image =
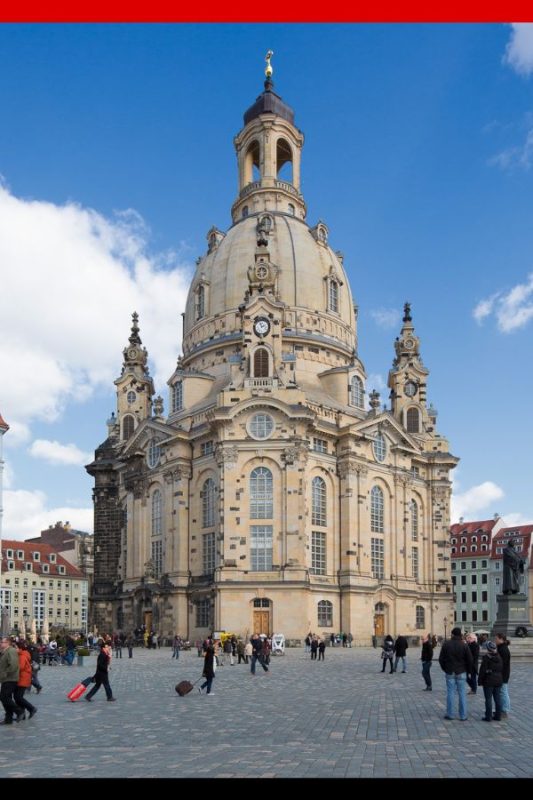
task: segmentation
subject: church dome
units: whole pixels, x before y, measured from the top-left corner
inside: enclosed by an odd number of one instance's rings
[[[285,213],[269,212],[270,226],[264,257],[265,261],[276,274],[276,298],[284,307],[295,311],[295,327],[303,332],[312,327],[304,312],[311,312],[322,319],[321,331],[350,353],[356,348],[355,334],[356,323],[351,292],[342,264],[342,257],[327,245],[327,227],[321,222],[311,230],[304,221]],[[189,355],[204,338],[199,339],[194,334],[202,328],[211,337],[205,321],[233,313],[233,318],[246,297],[250,282],[250,272],[258,262],[257,228],[263,213],[248,216],[230,228],[225,236],[219,232],[211,233],[215,244],[199,262],[187,299],[184,324],[184,356]],[[198,310],[198,291],[203,286],[208,287],[208,300],[200,316]],[[226,321],[225,330],[226,337],[232,331]]]

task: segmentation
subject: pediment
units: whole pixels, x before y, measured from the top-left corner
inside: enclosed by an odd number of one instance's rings
[[[395,418],[391,416],[388,412],[384,412],[375,417],[363,421],[355,426],[357,433],[366,435],[370,438],[379,431],[388,439],[391,444],[411,452],[418,453],[422,452],[422,447],[418,441],[411,435],[405,431]]]
[[[126,458],[139,450],[144,451],[149,441],[156,435],[159,441],[162,442],[171,437],[175,432],[173,428],[166,424],[150,419],[146,419],[140,423],[133,435],[127,443],[120,458]]]

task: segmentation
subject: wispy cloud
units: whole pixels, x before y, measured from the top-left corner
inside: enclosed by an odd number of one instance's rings
[[[510,333],[524,327],[533,316],[533,273],[529,273],[526,282],[515,286],[507,292],[499,292],[486,299],[479,301],[472,312],[475,319],[480,325],[488,316],[495,315],[499,330],[505,333]]]
[[[454,493],[457,485],[455,481],[453,486],[454,492],[451,499],[451,519],[452,523],[458,522],[461,517],[467,519],[476,519],[480,512],[484,512],[487,508],[491,510],[491,515],[496,512],[493,509],[494,503],[504,497],[504,492],[498,485],[491,481],[486,481],[478,485],[474,486],[462,493]]]
[[[398,326],[401,318],[400,311],[394,308],[390,309],[382,308],[370,310],[370,315],[379,327],[390,329]]]
[[[51,441],[42,439],[38,439],[34,441],[29,449],[29,453],[36,458],[42,459],[53,465],[82,466],[92,460],[92,454],[81,451],[74,443],[63,445],[56,441]]]
[[[529,76],[533,71],[533,23],[513,23],[511,26],[511,37],[506,47],[505,53],[503,57],[503,63],[507,64],[519,74],[525,76]]]
[[[522,144],[505,149],[489,159],[488,163],[492,166],[496,166],[505,171],[511,171],[514,169],[521,169],[527,171],[530,169],[533,163],[533,127],[527,131],[524,142]]]

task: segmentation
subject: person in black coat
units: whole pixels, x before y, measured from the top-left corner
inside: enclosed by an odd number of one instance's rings
[[[206,678],[205,682],[201,685],[198,691],[201,693],[204,688],[206,688],[206,695],[215,694],[211,692],[212,683],[215,676],[215,653],[213,645],[210,644],[206,647],[204,659],[203,677]]]
[[[458,696],[459,716],[461,720],[467,720],[466,682],[467,674],[471,674],[473,666],[472,655],[467,645],[463,642],[461,629],[455,626],[452,630],[452,637],[443,643],[439,657],[439,663],[446,676],[446,685],[447,691],[445,719],[450,720],[454,719],[454,698],[456,692]]]
[[[434,646],[433,648],[431,633],[428,633],[423,639],[421,656],[422,666],[422,674],[426,684],[426,691],[432,691],[432,684],[430,671],[432,663]]]
[[[397,637],[395,644],[395,659],[394,670],[396,673],[400,657],[402,660],[402,673],[406,673],[406,668],[407,664],[406,659],[406,651],[408,648],[408,642],[405,636],[401,635]]]
[[[503,665],[502,660],[497,651],[497,645],[490,640],[487,644],[487,652],[483,657],[479,673],[479,683],[483,688],[485,699],[485,716],[481,719],[488,722],[494,720],[499,721],[501,718],[501,688],[503,680]],[[495,704],[495,713],[493,718],[492,711],[492,701],[493,697]]]
[[[502,710],[501,714],[502,718],[506,718],[510,709],[510,702],[508,686],[510,675],[510,667],[511,655],[509,649],[509,643],[504,634],[496,634],[495,638],[496,640],[497,650],[502,660],[503,668],[502,674],[501,699],[501,704]]]
[[[90,702],[92,698],[103,684],[108,702],[113,702],[116,700],[113,696],[109,681],[108,673],[110,660],[110,656],[107,650],[107,645],[103,642],[99,645],[100,651],[97,658],[97,668],[94,677],[95,685],[85,697],[86,701]]]

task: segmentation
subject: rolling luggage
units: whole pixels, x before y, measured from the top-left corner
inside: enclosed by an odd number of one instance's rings
[[[93,681],[93,677],[92,676],[85,679],[81,682],[76,685],[67,695],[67,697],[71,702],[75,702],[82,697],[88,687]]]
[[[200,678],[194,683],[189,682],[191,681],[184,680],[178,683],[175,687],[175,689],[179,696],[184,696],[191,692],[194,687],[202,678]]]

